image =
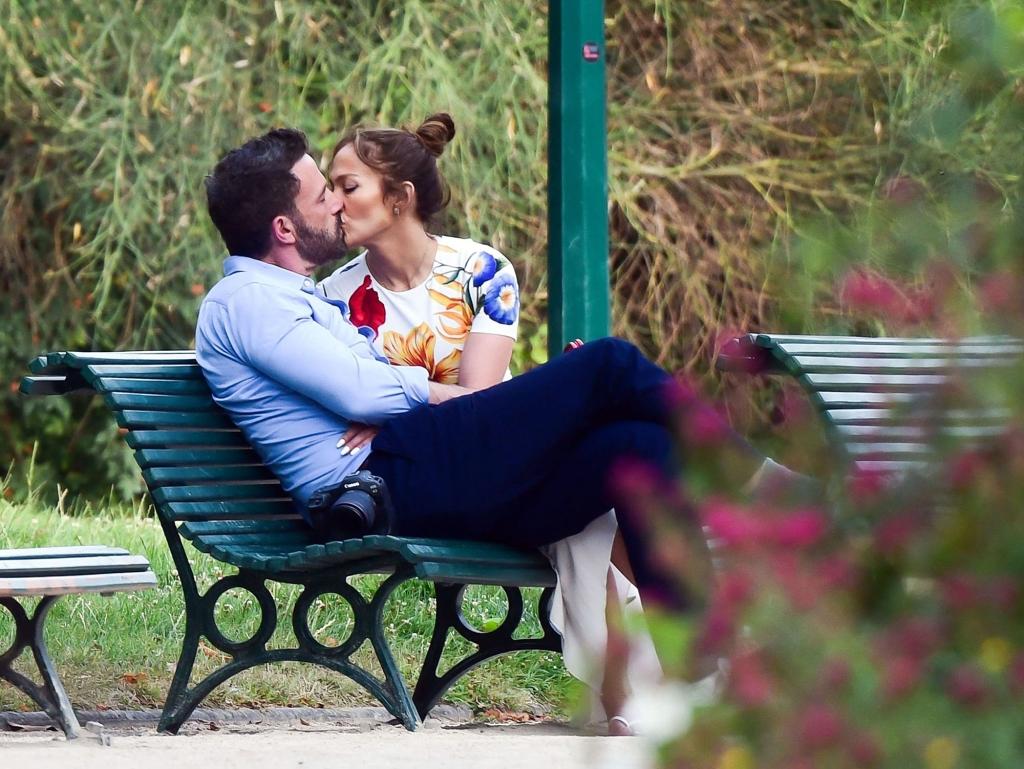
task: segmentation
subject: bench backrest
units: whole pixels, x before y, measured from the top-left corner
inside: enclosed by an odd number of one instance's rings
[[[1006,337],[969,338],[964,340],[804,336],[753,334],[738,340],[721,360],[720,367],[726,370],[759,370],[769,373],[789,373],[799,382],[824,421],[829,436],[841,459],[862,470],[901,471],[927,465],[934,455],[935,440],[942,437],[971,442],[995,436],[1004,431],[1010,411],[997,407],[950,408],[941,396],[943,387],[955,376],[1021,364],[1024,342]]]

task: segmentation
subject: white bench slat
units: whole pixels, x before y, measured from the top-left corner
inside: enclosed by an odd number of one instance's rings
[[[865,424],[892,423],[896,420],[923,419],[927,413],[885,408],[833,408],[822,411],[835,425],[852,424]],[[970,410],[953,409],[940,413],[930,412],[926,415],[933,417],[933,422],[950,425],[961,424],[975,427],[985,425],[994,426],[1007,423],[1011,415],[1009,409],[992,409]]]
[[[1020,343],[1012,344],[988,344],[924,343],[900,345],[882,344],[868,340],[858,343],[836,344],[802,342],[782,344],[778,346],[790,355],[817,355],[855,357],[872,357],[876,356],[893,357],[940,357],[956,360],[973,357],[1007,357],[1018,356],[1024,352],[1024,347]]]
[[[935,388],[946,383],[950,377],[939,374],[865,374],[843,373],[810,373],[800,377],[810,389],[815,389],[839,391],[844,390],[862,391],[883,390],[911,390]]]
[[[129,551],[120,548],[97,545],[78,546],[44,547],[0,550],[0,561],[22,559],[85,557],[99,557],[123,555],[129,555]]]
[[[851,442],[855,440],[864,442],[871,441],[919,441],[939,437],[943,437],[959,440],[974,440],[998,437],[1006,431],[1006,426],[939,425],[927,428],[918,426],[898,425],[872,425],[838,424],[833,426]]]
[[[904,337],[878,337],[811,335],[755,334],[755,340],[761,346],[786,345],[794,343],[822,343],[836,345],[864,343],[883,344],[895,347],[925,344],[949,344],[953,343],[962,345],[985,344],[1019,344],[1019,340],[1009,336],[987,336],[967,337],[957,340],[946,338]]]
[[[10,578],[0,577],[0,597],[58,595],[64,595],[84,593],[107,593],[133,591],[155,587],[157,583],[155,574],[151,571],[135,571],[126,573],[80,575],[21,577]]]
[[[53,558],[47,557],[0,560],[0,579],[16,576],[52,576],[102,574],[125,572],[144,571],[150,567],[146,557],[130,555],[112,555],[114,556]]]
[[[901,370],[911,373],[946,373],[959,368],[990,368],[996,365],[1010,365],[1012,361],[1002,357],[953,358],[937,357],[908,358],[904,357],[840,357],[816,355],[795,355],[791,358],[801,369],[800,373],[896,373]]]

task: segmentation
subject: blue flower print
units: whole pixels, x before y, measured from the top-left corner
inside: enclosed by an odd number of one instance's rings
[[[334,306],[338,309],[345,320],[351,322],[351,313],[348,304],[343,300],[330,298],[324,295],[321,290],[318,290],[317,294],[325,302]]]
[[[493,277],[497,270],[497,261],[491,253],[482,250],[474,253],[471,257],[469,263],[469,269],[473,276],[472,282],[473,286],[478,287]]]
[[[484,296],[484,310],[487,316],[499,323],[511,326],[517,319],[520,304],[517,286],[513,278],[508,275],[501,275],[489,286]]]

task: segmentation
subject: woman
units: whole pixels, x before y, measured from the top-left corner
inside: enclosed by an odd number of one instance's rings
[[[358,129],[338,141],[328,177],[342,201],[343,228],[349,246],[366,249],[320,284],[329,299],[347,302],[352,321],[392,363],[424,367],[432,380],[481,390],[510,377],[508,367],[517,333],[520,302],[515,272],[509,260],[494,248],[474,241],[429,233],[429,222],[449,203],[449,192],[435,162],[456,133],[451,116],[441,113],[432,116],[413,132],[394,129]],[[658,674],[653,652],[647,643],[628,672],[619,632],[608,633],[608,623],[617,626],[623,600],[639,607],[635,589],[609,562],[616,531],[614,513],[607,514],[579,534],[546,548],[560,579],[552,609],[552,622],[563,635],[564,659],[569,671],[599,692],[611,734],[631,734],[631,727],[621,714],[627,692],[626,676],[649,680]],[[376,433],[373,427],[351,429],[339,444],[342,452],[356,452]],[[593,671],[592,660],[608,658],[603,673]],[[613,646],[618,654],[605,654]]]

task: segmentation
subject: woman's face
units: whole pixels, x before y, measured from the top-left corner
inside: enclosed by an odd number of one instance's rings
[[[342,204],[343,231],[349,247],[361,247],[372,243],[394,224],[393,204],[385,199],[382,176],[359,159],[352,144],[347,144],[335,155],[330,170],[330,178],[335,192]]]

